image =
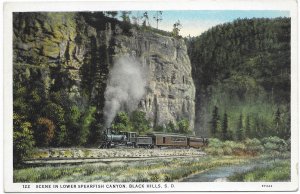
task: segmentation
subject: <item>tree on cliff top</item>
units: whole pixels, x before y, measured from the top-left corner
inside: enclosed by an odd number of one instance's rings
[[[121,13],[121,17],[124,23],[125,22],[130,23],[130,19],[129,15],[131,14],[131,11],[122,11]]]
[[[182,28],[182,23],[181,25],[180,20],[179,20],[173,24],[172,36],[178,38],[179,36],[180,38],[179,33]]]
[[[157,30],[158,28],[158,24],[161,20],[162,22],[162,11],[156,11],[156,15],[154,16],[153,17],[154,21],[155,20],[157,25],[156,26]]]

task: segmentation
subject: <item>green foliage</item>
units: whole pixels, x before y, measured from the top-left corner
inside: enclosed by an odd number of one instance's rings
[[[85,112],[82,117],[81,122],[81,129],[79,135],[79,145],[85,145],[87,143],[90,132],[90,129],[93,122],[95,122],[94,113],[95,115],[96,109],[95,107],[89,107]]]
[[[236,174],[230,177],[229,178],[230,181],[237,182],[286,182],[290,181],[291,177],[290,173],[291,169],[290,167],[291,167],[290,161],[289,161],[283,160],[285,161],[280,161],[275,163],[270,166],[256,168],[253,170],[247,172],[241,173]]]
[[[220,25],[213,27],[199,36],[187,39],[188,51],[192,66],[192,75],[195,82],[196,90],[196,118],[197,128],[207,129],[211,129],[211,124],[207,118],[216,105],[219,109],[219,112],[227,112],[229,120],[227,128],[241,134],[241,128],[237,128],[237,121],[241,113],[248,116],[243,117],[244,127],[244,132],[247,137],[255,137],[260,138],[275,135],[288,139],[290,134],[290,112],[289,108],[290,104],[290,18],[285,18],[263,19],[253,18],[255,19],[238,19],[233,22]],[[273,122],[276,116],[275,112],[280,106],[280,120],[277,113],[277,122]],[[285,124],[280,125],[280,122]]]
[[[234,143],[231,148],[232,149],[232,153],[235,155],[246,155],[246,148],[243,142],[234,142]]]
[[[121,17],[123,22],[121,24],[121,28],[123,29],[123,33],[128,34],[126,35],[130,35],[130,30],[132,27],[131,23],[130,18],[131,11],[122,11],[121,13]]]
[[[286,108],[281,108],[281,109],[278,107],[275,113],[273,123],[272,129],[273,133],[272,135],[275,135],[281,137],[285,139],[288,139],[290,136],[290,111],[285,109]]]
[[[189,127],[190,124],[188,119],[184,118],[175,123],[171,121],[170,121],[165,125],[161,126],[161,125],[155,127],[154,130],[155,131],[157,131],[167,133],[175,133],[188,134],[192,134],[192,132],[190,128]]]
[[[52,166],[28,168],[22,169],[14,170],[13,175],[13,181],[19,183],[30,182],[34,183],[39,182],[59,182],[62,180],[69,182],[164,182],[171,181],[176,182],[189,175],[198,173],[202,171],[222,166],[240,164],[246,162],[246,159],[242,158],[230,157],[223,157],[225,158],[217,157],[199,157],[173,158],[169,159],[159,158],[155,160],[140,162],[140,161],[128,163],[122,163],[114,165],[109,165],[101,163],[76,165],[65,165],[52,167]]]
[[[165,131],[165,127],[160,125],[159,125],[155,127],[154,130],[155,131],[160,132],[164,132]]]
[[[169,121],[163,131],[168,133],[172,133],[176,132],[176,125],[171,121]]]
[[[251,139],[247,138],[243,141],[235,142],[237,141],[222,141],[216,138],[211,138],[208,145],[205,149],[205,152],[211,155],[218,155],[216,156],[225,155],[234,155],[241,156],[245,155],[256,156],[264,153],[268,156],[273,157],[271,158],[275,161],[276,158],[284,158],[288,149],[288,143],[290,142],[285,142],[284,140],[277,137],[266,137],[268,138],[263,138],[261,141],[256,138]]]
[[[146,113],[142,111],[133,111],[131,114],[130,118],[132,125],[133,129],[139,133],[139,134],[143,134],[149,131],[150,129],[150,123],[146,118]]]
[[[250,139],[248,138],[241,142],[231,141],[222,141],[216,138],[211,138],[207,147],[205,150],[208,154],[215,155],[248,155],[255,156],[264,152],[264,148],[259,140],[255,138],[254,139]]]
[[[105,14],[114,18],[117,16],[118,12],[116,11],[106,11]]]
[[[21,85],[20,83],[16,83],[14,82],[13,92],[14,96],[13,108],[16,113],[23,115],[27,115],[29,107],[29,105],[27,101],[26,102],[27,89],[26,87]]]
[[[235,143],[236,142],[230,141],[227,141],[223,142],[222,148],[223,150],[223,154],[226,155],[232,155],[233,153],[233,149],[235,146],[234,147]]]
[[[251,130],[252,128],[250,121],[250,115],[247,115],[246,119],[245,130],[245,136],[250,138],[254,136],[254,133],[253,135]]]
[[[72,145],[80,145],[81,133],[82,127],[80,124],[81,112],[77,106],[74,105],[69,108],[69,111],[66,112],[66,125],[68,130],[67,131],[67,140],[68,138],[67,144]]]
[[[239,142],[229,141],[225,141],[222,148],[223,148],[224,154],[227,155],[241,155],[245,154],[245,145],[243,143]]]
[[[205,151],[209,154],[214,155],[223,155],[224,153],[222,146],[223,148],[223,142],[216,138],[211,138],[209,141],[209,143],[207,147],[206,149],[205,147]]]
[[[50,119],[44,118],[43,117],[38,119],[36,125],[36,129],[34,135],[37,147],[38,146],[43,146],[41,147],[49,146],[49,145],[52,141],[54,137],[55,130],[55,126],[53,122]]]
[[[185,119],[183,119],[179,121],[178,120],[177,124],[179,132],[179,133],[186,134],[190,134],[192,132],[189,127],[189,120]]]
[[[290,151],[291,151],[291,138],[290,138],[286,141],[287,145],[287,150]]]
[[[34,148],[35,142],[33,137],[33,133],[31,128],[32,126],[30,122],[24,120],[24,117],[14,113],[13,116],[13,165],[16,166],[20,165],[21,162],[29,156],[32,152]]]
[[[125,22],[129,22],[130,24],[130,19],[129,15],[131,14],[131,11],[122,11],[121,13],[121,17],[124,23]]]
[[[113,39],[106,45],[97,43],[99,37],[92,36],[87,36],[86,33],[93,34],[93,29],[99,32],[107,29],[109,23],[111,27],[112,31],[116,30],[116,26],[121,27],[120,33],[124,35],[131,35],[131,28],[134,27],[140,30],[170,36],[169,32],[164,31],[152,28],[149,23],[149,17],[148,12],[144,12],[140,18],[143,22],[143,27],[131,25],[130,16],[131,13],[127,11],[121,12],[123,21],[120,21],[115,18],[119,12],[113,11],[107,11],[105,12],[56,13],[18,13],[14,14],[14,29],[21,33],[16,37],[26,40],[36,36],[43,38],[42,42],[43,48],[39,51],[28,51],[17,52],[14,56],[13,108],[16,113],[23,116],[25,120],[31,123],[35,141],[37,146],[52,146],[50,147],[93,145],[100,141],[103,136],[104,129],[103,122],[104,93],[106,88],[106,82],[109,71],[109,64],[112,64],[112,57],[114,53],[113,46],[115,44]],[[77,60],[75,55],[75,45],[87,47],[88,51],[82,56],[83,62],[79,70],[80,82],[73,78],[74,74],[67,68],[73,60]],[[149,123],[145,117],[137,115],[133,120],[143,120],[139,127],[135,121],[135,127],[140,128],[142,134],[150,130]],[[128,131],[132,130],[131,118],[129,122],[124,120],[117,121],[113,127]],[[65,53],[59,53],[58,42],[65,42]],[[161,12],[157,13],[161,16]]]
[[[182,25],[179,20],[173,24],[172,36],[178,38],[176,37],[180,37],[179,34],[180,31],[182,27]]]
[[[54,146],[58,146],[63,145],[66,143],[67,133],[65,123],[65,112],[63,108],[59,105],[52,102],[50,102],[42,109],[41,114],[42,116],[49,119],[53,122],[56,127],[55,133],[54,134],[54,138],[52,142],[53,147]],[[34,133],[36,133],[36,129],[35,128]]]
[[[275,162],[275,159],[281,157],[283,153],[287,151],[288,149],[288,145],[284,140],[280,138],[275,136],[270,136],[272,137],[267,137],[262,140],[263,144],[264,147],[266,152],[272,156]]]
[[[243,117],[241,113],[239,118],[236,134],[238,142],[239,141],[241,141],[245,139],[245,133],[243,125]]]
[[[220,121],[219,110],[217,106],[214,106],[213,112],[212,115],[212,119],[210,123],[211,125],[211,134],[213,137],[217,137],[219,132],[220,132],[220,128],[221,126]]]
[[[228,117],[226,112],[225,112],[223,117],[222,128],[222,139],[225,140],[230,139],[228,129]]]
[[[249,154],[254,156],[263,152],[264,150],[264,148],[259,140],[255,138],[251,139],[247,138],[248,139],[245,139],[244,143],[246,147],[246,149],[248,153]]]
[[[122,131],[132,131],[133,129],[130,119],[127,113],[125,112],[119,112],[116,116],[112,124],[111,128],[115,131],[117,132]]]
[[[95,119],[94,122],[92,122],[89,135],[88,137],[88,141],[87,144],[90,145],[94,145],[99,146],[99,145],[104,139],[104,128],[103,124],[99,123],[100,122]]]

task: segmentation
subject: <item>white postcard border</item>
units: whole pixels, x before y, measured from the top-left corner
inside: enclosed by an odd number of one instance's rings
[[[6,192],[126,192],[149,191],[244,191],[295,191],[298,187],[298,124],[299,119],[298,108],[298,69],[297,65],[298,59],[297,45],[298,41],[297,32],[298,26],[297,17],[297,4],[295,0],[238,0],[206,0],[200,1],[185,0],[171,3],[175,1],[115,1],[81,2],[63,2],[59,1],[55,2],[8,3],[4,4],[4,67],[3,71],[4,85],[4,139],[4,188]],[[291,134],[291,150],[292,154],[291,159],[291,182],[278,182],[232,183],[234,182],[219,183],[213,182],[205,183],[143,183],[145,187],[149,184],[161,184],[162,187],[167,184],[168,188],[153,188],[137,189],[129,188],[130,183],[31,183],[27,184],[19,183],[13,183],[12,136],[12,117],[13,113],[12,108],[13,99],[12,90],[12,32],[12,12],[47,11],[91,11],[114,10],[126,10],[131,10],[286,10],[290,11],[291,23],[291,111]],[[81,185],[90,185],[92,184],[103,185],[104,188],[89,189],[85,188],[78,188]],[[126,189],[120,188],[110,188],[111,185],[125,185]],[[77,188],[63,188],[68,185],[77,185]],[[50,185],[51,188],[36,188],[44,185]],[[30,188],[24,188],[24,185],[29,185]],[[58,188],[54,188],[57,184]]]

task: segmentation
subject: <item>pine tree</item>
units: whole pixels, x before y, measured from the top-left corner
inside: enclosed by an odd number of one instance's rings
[[[211,135],[214,137],[216,137],[218,132],[219,132],[220,124],[220,119],[218,111],[218,107],[216,106],[214,106],[214,107],[211,123]]]
[[[275,114],[274,122],[275,126],[275,132],[278,137],[279,131],[281,129],[279,129],[281,125],[281,113],[279,109],[280,108],[278,108]]]
[[[153,17],[155,20],[157,25],[156,27],[158,30],[158,24],[161,20],[162,22],[162,11],[156,11],[156,15]]]
[[[110,17],[115,18],[117,16],[118,12],[116,11],[107,11],[104,13],[108,16],[112,16]]]
[[[228,116],[226,112],[224,114],[222,125],[222,138],[223,140],[227,140],[228,138]]]
[[[122,11],[121,13],[121,17],[123,21],[123,22],[127,22],[130,23],[130,19],[129,15],[131,14],[131,11]]]
[[[237,130],[237,140],[241,141],[245,139],[245,135],[243,127],[243,118],[242,113],[241,113],[239,118]]]
[[[147,25],[150,26],[148,12],[146,12],[148,11],[144,12],[142,17],[143,19],[143,26],[146,27]]]
[[[250,117],[251,116],[247,115],[246,120],[245,132],[246,136],[247,137],[251,138],[252,136],[251,130]]]
[[[173,24],[173,28],[172,33],[173,37],[179,37],[179,33],[182,27],[182,25],[179,20],[177,22]]]

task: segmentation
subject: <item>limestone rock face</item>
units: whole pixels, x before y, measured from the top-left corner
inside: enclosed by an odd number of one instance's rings
[[[140,102],[139,109],[144,110],[154,126],[165,125],[170,121],[174,122],[184,118],[189,119],[191,130],[194,126],[195,104],[195,89],[191,74],[191,66],[184,40],[157,34],[150,31],[136,30],[132,28],[129,33],[125,33],[122,24],[111,23],[109,18],[105,19],[83,13],[14,13],[13,51],[14,80],[38,79],[41,83],[46,97],[50,90],[64,90],[75,103],[81,104],[85,102],[94,103],[95,98],[103,97],[109,72],[115,59],[123,55],[132,55],[144,66],[148,67],[148,84],[144,98]],[[104,101],[101,105],[98,101],[97,107],[103,107]]]
[[[75,20],[75,13],[14,13],[13,53],[14,76],[18,76],[18,80],[23,81],[26,79],[38,79],[47,87],[44,88],[46,95],[49,91],[50,87],[55,85],[62,80],[64,89],[70,94],[70,97],[76,94],[79,98],[78,88],[81,78],[79,75],[79,70],[82,65],[86,51],[85,47],[76,43],[77,32],[77,28]],[[24,78],[24,71],[28,73]]]
[[[189,120],[191,129],[193,129],[194,125],[195,101],[194,103],[195,93],[195,89],[191,75],[191,66],[187,51],[186,45],[182,39],[177,39],[149,32],[135,32],[134,29],[131,37],[121,35],[114,37],[116,45],[115,48],[115,57],[127,54],[133,55],[140,61],[141,65],[148,67],[148,85],[145,97],[144,97],[140,103],[140,109],[146,112],[151,121],[154,126],[160,125],[163,126],[170,122],[176,123],[176,121],[185,118]]]

